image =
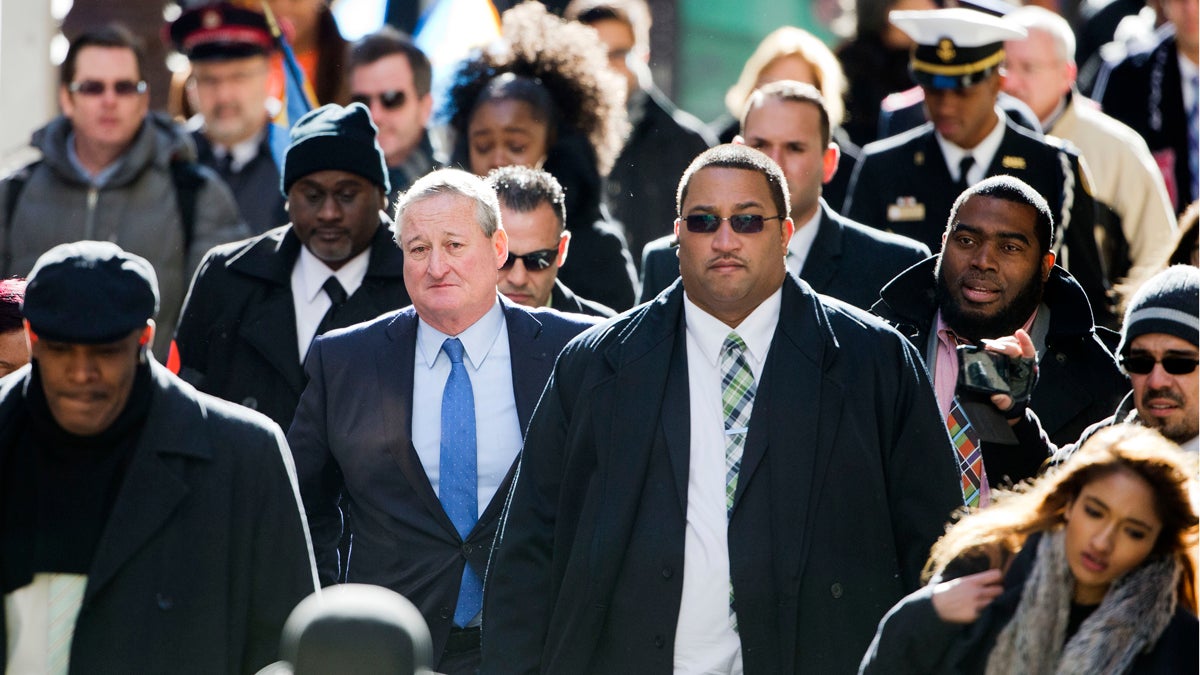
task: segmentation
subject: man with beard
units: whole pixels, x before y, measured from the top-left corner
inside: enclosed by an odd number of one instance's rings
[[[956,389],[959,367],[955,351],[959,344],[979,344],[1025,331],[1039,357],[1039,374],[1030,405],[1053,441],[1063,443],[1075,440],[1086,427],[1108,415],[1129,386],[1109,351],[1099,337],[1083,290],[1070,274],[1055,265],[1053,218],[1046,200],[1025,183],[1011,176],[997,176],[983,180],[961,194],[952,207],[940,254],[904,271],[884,287],[873,311],[897,326],[925,356],[941,409],[955,437],[957,427],[968,428]],[[1019,435],[1029,426],[1017,424],[1005,439],[1005,426],[1000,413],[986,405],[969,408],[970,427],[1000,429],[999,435],[981,442],[983,465],[973,479],[984,497],[989,475],[993,484],[1006,479],[1014,482],[1035,475],[1046,457],[1045,446]]]
[[[1197,313],[1200,302],[1200,269],[1189,265],[1175,265],[1147,280],[1131,299],[1126,311],[1121,343],[1118,349],[1120,364],[1131,380],[1132,390],[1121,402],[1113,415],[1088,428],[1077,442],[1061,449],[1055,458],[1063,461],[1099,429],[1121,423],[1134,423],[1154,428],[1192,454],[1200,450],[1200,403],[1198,365],[1200,361],[1200,317]],[[1036,438],[1036,434],[1022,434],[1022,437]]]

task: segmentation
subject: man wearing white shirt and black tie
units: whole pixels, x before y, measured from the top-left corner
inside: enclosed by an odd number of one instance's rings
[[[305,383],[302,366],[313,337],[328,330],[368,320],[409,303],[402,279],[403,258],[392,241],[391,221],[384,212],[389,186],[385,164],[368,111],[360,103],[345,107],[328,105],[303,116],[291,132],[291,143],[286,153],[282,181],[291,223],[250,239],[218,247],[208,253],[192,283],[176,336],[181,375],[201,390],[263,412],[287,429]]]

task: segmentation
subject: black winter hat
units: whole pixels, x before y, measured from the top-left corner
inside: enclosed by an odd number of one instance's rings
[[[306,114],[297,121],[290,133],[291,142],[285,153],[281,184],[282,191],[285,197],[293,184],[302,177],[322,170],[341,170],[359,175],[382,188],[385,194],[391,191],[384,154],[376,139],[377,129],[371,120],[368,109],[360,103],[353,103],[345,107],[334,104],[328,104]]]
[[[34,333],[47,339],[69,343],[100,344],[115,342],[143,325],[157,314],[159,303],[158,285],[153,267],[145,258],[126,252],[112,242],[81,241],[55,246],[38,259],[28,279],[22,310]]]
[[[1174,336],[1194,345],[1200,344],[1200,269],[1187,265],[1174,265],[1150,278],[1137,291],[1128,306],[1125,316],[1121,342],[1117,354],[1127,354],[1133,340],[1142,335],[1153,333],[1162,333]]]

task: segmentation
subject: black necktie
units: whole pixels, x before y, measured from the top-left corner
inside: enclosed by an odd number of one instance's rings
[[[321,320],[317,328],[315,335],[321,335],[327,331],[334,327],[334,322],[338,311],[345,302],[347,298],[347,293],[335,276],[331,275],[327,279],[322,287],[324,291],[331,300],[331,305]]]
[[[966,155],[961,159],[959,167],[960,168],[958,185],[960,193],[970,187],[971,183],[968,179],[968,173],[974,165],[974,158],[970,155]]]
[[[233,174],[233,158],[231,152],[225,152],[218,160],[218,172],[223,178],[227,178]]]

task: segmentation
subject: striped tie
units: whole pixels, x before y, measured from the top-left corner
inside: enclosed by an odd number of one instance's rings
[[[952,441],[956,449],[956,459],[960,474],[960,485],[965,506],[976,508],[987,505],[988,482],[983,463],[980,438],[956,397],[945,421]]]
[[[736,493],[741,461],[746,442],[756,388],[756,382],[745,356],[746,344],[736,332],[730,332],[722,346],[719,359],[722,375],[722,402],[724,417],[726,456],[726,496],[727,516],[731,517]],[[730,610],[736,631],[736,618],[732,582],[729,589]]]

